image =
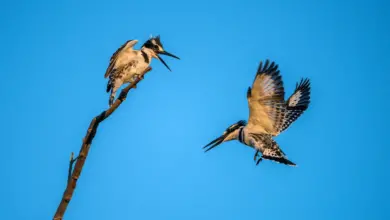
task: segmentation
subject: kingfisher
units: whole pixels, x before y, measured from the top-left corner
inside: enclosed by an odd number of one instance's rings
[[[141,73],[151,64],[152,58],[160,60],[166,67],[170,72],[171,70],[164,60],[159,56],[160,54],[169,56],[177,59],[181,59],[180,58],[166,51],[165,51],[160,39],[159,35],[155,37],[151,36],[142,46],[140,50],[134,50],[133,47],[139,40],[129,40],[122,45],[110,58],[109,65],[106,71],[104,76],[105,78],[109,77],[106,92],[111,92],[109,100],[109,105],[110,107],[113,103],[116,95],[116,91],[125,83],[131,83],[140,76]]]
[[[247,89],[247,98],[249,110],[249,121],[241,120],[227,128],[221,136],[207,144],[204,148],[206,152],[221,144],[221,143],[233,140],[237,140],[243,144],[255,149],[254,159],[257,165],[264,159],[291,166],[297,166],[292,161],[288,160],[286,155],[281,149],[277,143],[273,138],[277,136],[286,129],[305,112],[309,105],[310,101],[310,80],[307,78],[302,78],[300,82],[296,84],[295,92],[285,101],[284,97],[285,93],[282,78],[278,69],[278,65],[266,59],[264,66],[261,60],[254,80],[252,86]],[[261,151],[261,157],[259,154]]]

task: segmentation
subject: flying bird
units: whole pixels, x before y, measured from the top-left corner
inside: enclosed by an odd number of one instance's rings
[[[261,61],[251,89],[250,86],[247,91],[247,98],[249,110],[249,121],[241,120],[227,128],[220,137],[207,144],[204,148],[206,152],[210,150],[224,142],[235,140],[255,149],[254,159],[257,165],[264,159],[271,160],[280,163],[292,166],[297,166],[292,161],[288,160],[286,155],[273,138],[285,130],[308,108],[310,101],[310,80],[306,78],[297,83],[294,93],[285,101],[284,96],[285,95],[282,78],[278,69],[278,65],[274,62],[270,63],[268,59],[264,64]],[[258,155],[261,151],[261,156]]]
[[[106,71],[104,76],[105,78],[109,77],[106,92],[111,92],[109,100],[109,105],[111,106],[114,100],[116,95],[116,91],[125,83],[132,83],[151,63],[153,57],[159,60],[171,71],[169,67],[161,57],[159,56],[160,54],[169,56],[177,59],[181,59],[180,58],[164,50],[163,46],[160,39],[160,36],[156,36],[148,39],[142,46],[140,50],[134,50],[133,47],[139,40],[129,40],[124,44],[114,53],[110,59],[109,65]]]

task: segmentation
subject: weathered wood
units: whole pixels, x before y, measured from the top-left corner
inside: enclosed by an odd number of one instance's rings
[[[69,173],[67,185],[62,197],[61,201],[59,205],[53,218],[53,220],[62,220],[69,203],[72,198],[74,191],[76,187],[77,180],[78,180],[82,171],[86,158],[87,158],[92,141],[97,131],[99,124],[111,115],[122,103],[126,98],[128,93],[132,88],[136,88],[137,83],[143,79],[144,75],[152,69],[151,67],[148,67],[134,82],[130,84],[122,90],[119,96],[113,104],[108,109],[92,119],[86,135],[83,139],[83,142],[78,156],[74,160],[72,152],[69,167]],[[76,163],[73,169],[74,162]]]

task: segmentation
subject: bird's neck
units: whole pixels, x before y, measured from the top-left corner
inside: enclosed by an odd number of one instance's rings
[[[238,133],[237,137],[238,141],[244,144],[245,144],[245,129],[244,129],[245,127],[243,126],[238,129]]]
[[[141,50],[143,52],[147,55],[149,59],[153,58],[157,58],[157,54],[151,49],[146,47],[142,47]]]

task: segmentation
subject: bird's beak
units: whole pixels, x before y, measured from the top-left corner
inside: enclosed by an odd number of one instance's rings
[[[225,138],[226,136],[225,135],[221,136],[218,138],[214,140],[202,148],[207,150],[204,151],[206,152],[221,144]]]
[[[180,58],[172,54],[165,51],[159,51],[157,55],[158,59],[166,66],[169,71],[171,71],[171,70],[167,64],[165,62],[158,54],[166,55],[169,56],[173,57],[177,59],[181,59]]]
[[[160,54],[166,55],[180,60],[180,58],[168,52],[164,51],[157,52]]]
[[[161,57],[157,54],[158,59],[166,66],[169,71],[171,71],[171,69],[169,67]]]

